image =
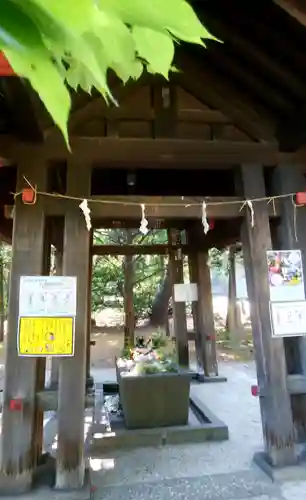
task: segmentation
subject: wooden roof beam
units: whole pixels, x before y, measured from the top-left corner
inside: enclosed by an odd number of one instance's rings
[[[43,142],[43,134],[38,117],[37,109],[34,105],[33,96],[34,91],[30,87],[29,83],[17,77],[11,76],[7,78],[1,78],[1,88],[9,109],[14,130],[14,134],[23,141],[36,142]]]
[[[252,95],[261,102],[266,102],[267,110],[270,108],[284,112],[291,110],[295,103],[290,103],[289,96],[281,93],[277,87],[272,87],[265,79],[260,77],[256,71],[250,72],[243,67],[243,62],[239,62],[232,57],[228,50],[227,46],[218,47],[214,41],[209,51],[208,49],[209,59],[212,65],[227,73],[230,78],[234,78],[238,84],[242,85]],[[264,112],[268,115],[268,110]]]
[[[260,46],[262,51],[265,51],[277,60],[279,65],[286,67],[290,72],[299,74],[301,69],[306,63],[305,51],[303,49],[303,44],[297,44],[295,40],[290,36],[286,36],[283,30],[277,31],[278,19],[278,14],[282,19],[286,13],[275,2],[248,2],[242,3],[238,15],[231,2],[225,2],[221,0],[222,8],[219,1],[205,3],[205,13],[207,11],[214,16],[223,20],[232,32],[253,40],[256,45]],[[273,15],[274,23],[269,22],[265,22],[262,14],[266,8],[273,10]],[[303,84],[303,78],[301,75],[301,80]]]
[[[306,142],[306,104],[303,109],[297,110],[290,114],[286,120],[281,120],[277,128],[276,133],[279,143],[280,151],[285,152],[291,153],[296,151],[303,146]]]
[[[237,92],[231,85],[224,81],[224,78],[219,77],[211,71],[207,70],[204,62],[202,68],[198,67],[201,65],[195,63],[194,58],[184,53],[180,53],[177,64],[182,72],[176,76],[180,84],[197,99],[202,102],[218,109],[224,114],[231,119],[233,123],[255,141],[264,142],[276,142],[273,124],[264,116],[258,114],[252,105],[241,98],[241,93]]]
[[[127,163],[136,162],[141,158],[143,164],[161,163],[168,168],[177,168],[177,162],[190,166],[194,163],[227,165],[233,165],[245,162],[257,161],[263,164],[272,165],[278,162],[278,145],[274,143],[263,143],[220,141],[207,141],[187,139],[131,139],[99,137],[71,137],[71,146],[72,152],[88,165],[96,164],[101,166],[116,163],[123,165]],[[64,160],[70,158],[71,154],[68,150],[62,137],[57,137],[46,141],[40,149],[36,148],[35,155],[41,155],[42,161],[55,160]],[[19,149],[19,154],[23,149],[26,155],[24,146]]]
[[[283,9],[290,15],[295,18],[298,22],[305,26],[306,26],[306,5],[304,0],[273,0],[275,4],[282,8]]]
[[[209,29],[228,46],[233,46],[245,59],[249,61],[251,60],[265,71],[275,78],[285,87],[293,92],[298,98],[306,98],[306,89],[304,83],[296,77],[294,73],[289,68],[285,68],[262,50],[254,43],[243,35],[233,26],[229,26],[218,18],[205,16],[205,21]]]

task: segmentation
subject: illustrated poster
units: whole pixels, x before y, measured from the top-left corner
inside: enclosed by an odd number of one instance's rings
[[[271,302],[275,302],[284,301],[284,302],[305,300],[305,296],[303,272],[301,250],[281,250],[279,251],[267,251],[267,258],[270,292],[270,298]]]

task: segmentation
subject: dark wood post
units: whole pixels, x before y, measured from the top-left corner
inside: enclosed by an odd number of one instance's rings
[[[35,462],[36,464],[43,452],[43,442],[44,434],[43,429],[44,415],[44,411],[37,406],[35,412],[35,421],[33,432],[33,451],[36,455]],[[43,256],[43,261],[42,274],[48,276],[50,275],[51,261],[51,220],[47,217],[45,221]],[[46,378],[46,357],[37,358],[36,373],[36,393],[44,390]]]
[[[84,218],[80,210],[78,202],[74,203],[68,202],[65,218],[63,274],[77,277],[77,312],[75,324],[75,346],[74,357],[62,360],[60,367],[58,425],[58,442],[56,472],[56,488],[61,489],[78,489],[82,487],[84,482],[84,421],[86,366],[86,344],[88,277],[89,247],[90,231],[87,230]],[[91,173],[89,166],[85,167],[72,158],[67,167],[67,192],[74,196],[88,197],[90,193]]]
[[[169,261],[171,270],[172,290],[173,316],[174,330],[176,341],[179,364],[183,367],[189,367],[189,356],[188,337],[186,315],[186,307],[184,302],[175,302],[174,285],[180,283],[184,283],[183,268],[183,256],[181,250],[171,248],[171,245],[177,244],[179,248],[180,238],[180,232],[172,229],[168,233],[170,247],[169,256]]]
[[[192,302],[192,313],[194,326],[195,340],[196,357],[197,363],[197,368],[198,372],[204,372],[204,367],[206,364],[206,351],[202,349],[201,327],[199,315],[199,308],[197,302]],[[190,282],[198,284],[199,277],[198,266],[197,253],[193,252],[188,255],[189,272]]]
[[[282,466],[295,463],[294,444],[294,430],[289,396],[286,385],[286,379],[287,375],[283,339],[272,338],[269,304],[270,297],[266,255],[266,251],[272,249],[267,202],[254,202],[254,224],[252,228],[250,211],[246,205],[242,232],[243,252],[245,264],[248,294],[251,306],[251,316],[257,374],[260,390],[260,400],[265,450],[272,465],[277,466]],[[249,164],[241,167],[243,193],[246,199],[264,197],[266,192],[262,166]]]
[[[4,401],[2,425],[2,454],[0,490],[12,493],[24,492],[31,488],[33,470],[35,466],[37,448],[33,442],[36,418],[36,410],[35,399],[37,368],[38,364],[36,358],[24,358],[18,357],[17,346],[18,319],[19,309],[19,292],[20,276],[25,275],[41,275],[43,268],[44,234],[45,218],[43,208],[43,199],[39,197],[34,205],[24,205],[20,197],[16,197],[13,233],[13,251],[8,318],[8,329],[6,351]],[[22,176],[26,177],[41,191],[46,190],[46,166],[31,158],[18,166],[17,192],[27,185]],[[21,398],[25,403],[22,411],[10,412],[10,401],[15,398]]]
[[[92,254],[93,238],[93,231],[91,231],[89,244],[90,246],[89,250],[88,273],[88,293],[87,298],[88,302],[87,309],[87,330],[86,343],[87,341],[86,350],[86,379],[88,385],[91,381],[90,374],[91,350],[91,330],[92,326],[91,319],[92,295],[91,296],[92,288],[92,280],[93,258]]]
[[[124,260],[124,309],[125,315],[124,338],[124,343],[125,347],[129,346],[133,346],[135,341],[135,315],[133,299],[134,291],[134,259],[133,255],[125,255]],[[127,229],[127,244],[130,245],[133,243],[133,233],[131,229]]]
[[[201,327],[201,349],[204,366],[204,373],[208,376],[218,376],[218,368],[216,346],[216,338],[213,307],[210,269],[208,263],[208,250],[202,250],[197,254],[198,268],[198,314]]]
[[[279,249],[287,250],[294,249],[300,249],[302,253],[305,293],[306,295],[306,214],[305,209],[295,209],[291,198],[286,198],[281,201],[281,218],[278,230],[278,243]],[[292,193],[301,191],[305,191],[306,183],[302,170],[299,165],[294,165],[284,162],[276,167],[274,174],[274,192],[281,194]],[[284,339],[285,352],[287,364],[287,370],[290,376],[300,374],[306,376],[306,337],[292,337]],[[306,394],[297,394],[291,396],[291,403],[294,423],[297,437],[300,441],[304,442],[306,438]]]
[[[3,249],[3,245],[0,241],[0,342],[4,342],[4,336],[5,314],[5,305],[4,301],[5,301],[4,280],[4,260]]]
[[[235,343],[239,344],[243,337],[243,328],[241,320],[241,314],[237,302],[237,295],[236,272],[236,249],[235,245],[231,245],[229,249],[229,260],[228,283],[228,308],[226,322],[227,330],[229,334],[231,342],[233,339]]]
[[[52,358],[51,363],[51,368],[50,387],[55,388],[59,387],[58,386],[59,380],[59,371],[60,359],[58,358]],[[57,245],[55,252],[55,274],[58,275],[62,275],[63,269],[63,250],[62,245]],[[62,229],[63,231],[63,226]]]

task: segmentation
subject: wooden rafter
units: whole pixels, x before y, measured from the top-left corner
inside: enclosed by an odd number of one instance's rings
[[[41,142],[43,139],[42,131],[39,120],[34,108],[34,102],[32,99],[33,92],[28,83],[20,78],[11,76],[11,77],[0,79],[1,90],[5,98],[10,114],[10,120],[12,124],[14,133],[16,136],[22,140],[32,142]]]
[[[262,69],[263,73],[269,74],[276,79],[279,83],[292,92],[298,97],[302,98],[306,98],[306,89],[304,84],[291,69],[282,65],[266,53],[263,49],[256,45],[253,41],[242,34],[239,31],[235,26],[229,25],[218,17],[215,13],[213,16],[205,17],[206,24],[215,35],[220,37],[227,46],[231,46],[247,61],[251,61]]]
[[[273,0],[275,4],[282,8],[299,22],[305,26],[306,26],[306,5],[304,0]]]
[[[209,56],[207,59],[211,62],[212,66],[216,67],[224,71],[235,81],[246,87],[250,93],[256,96],[258,100],[264,101],[275,109],[279,109],[282,113],[292,109],[292,104],[286,95],[280,91],[280,89],[274,87],[266,81],[266,79],[260,77],[257,72],[251,73],[244,68],[242,63],[234,57],[227,45],[218,48],[216,43],[213,43],[210,50],[207,52]]]

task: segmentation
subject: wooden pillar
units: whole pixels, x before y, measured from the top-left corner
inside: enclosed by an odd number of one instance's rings
[[[289,250],[292,249],[300,249],[302,253],[305,293],[306,295],[306,214],[305,209],[294,209],[292,199],[284,198],[281,202],[281,220],[278,228],[277,249]],[[299,165],[294,165],[284,162],[276,167],[274,174],[274,191],[278,194],[284,194],[294,192],[305,191],[306,185],[305,177]],[[285,352],[287,365],[287,370],[290,375],[302,374],[306,376],[306,337],[293,337],[284,339]],[[291,403],[294,423],[297,437],[303,443],[306,439],[306,394],[298,394],[291,396]]]
[[[198,268],[198,313],[201,332],[201,351],[204,364],[204,374],[208,376],[218,376],[218,368],[216,346],[216,339],[213,308],[212,293],[210,270],[208,263],[208,250],[202,251],[197,254]]]
[[[134,262],[133,255],[125,255],[124,260],[124,304],[125,320],[124,343],[125,347],[130,346],[134,346],[135,338],[134,340],[135,326],[135,316],[133,299],[134,277]],[[127,229],[127,243],[128,245],[133,243],[133,234],[131,229]]]
[[[230,340],[234,340],[235,343],[240,343],[243,337],[243,328],[241,320],[241,315],[240,310],[237,303],[237,295],[236,272],[236,249],[234,245],[231,245],[229,249],[229,265],[228,288],[228,306],[227,317],[226,321],[227,331],[229,332]]]
[[[35,421],[33,435],[33,450],[35,454],[35,463],[37,463],[43,452],[43,442],[44,434],[43,430],[44,416],[44,411],[37,406],[35,412]],[[50,218],[47,217],[45,221],[43,249],[43,263],[42,274],[46,276],[50,276],[51,262],[51,223]],[[36,375],[36,393],[44,390],[46,378],[46,357],[37,358]]]
[[[180,283],[184,283],[183,268],[183,256],[181,251],[176,249],[174,251],[170,246],[169,259],[171,271],[172,289],[173,315],[174,330],[176,341],[179,365],[183,367],[189,367],[189,358],[188,337],[186,315],[186,307],[184,302],[175,302],[174,285]],[[181,243],[180,242],[180,232],[176,230],[169,230],[168,236],[170,245]]]
[[[89,245],[90,231],[87,230],[84,218],[77,203],[67,203],[65,219],[63,274],[77,277],[77,312],[75,324],[75,349],[73,358],[62,359],[60,367],[58,421],[58,442],[56,472],[56,488],[61,489],[78,489],[82,487],[84,482],[84,419],[85,397],[86,361],[86,342],[88,277]],[[74,196],[87,197],[90,193],[91,170],[89,166],[85,167],[72,156],[67,167],[67,194]]]
[[[59,374],[60,358],[52,358],[51,364],[51,368],[50,387],[54,388],[58,388],[59,378]],[[58,275],[62,275],[63,267],[63,245],[57,245],[55,252],[55,274]],[[63,226],[62,229],[63,231]]]
[[[4,336],[5,314],[5,300],[4,279],[4,258],[3,245],[1,241],[0,244],[0,340],[1,344],[4,340]]]
[[[197,366],[197,370],[200,372],[204,372],[204,368],[206,365],[206,354],[205,345],[202,348],[202,342],[201,333],[202,333],[199,314],[199,308],[197,302],[192,302],[192,313],[194,326],[195,338],[195,343]],[[197,253],[193,252],[188,255],[189,272],[190,282],[193,283],[198,283],[199,278],[198,267]],[[203,339],[204,343],[205,344],[205,339]]]
[[[87,332],[86,343],[87,341],[86,348],[86,379],[88,383],[90,380],[90,374],[91,352],[91,327],[92,329],[91,318],[92,296],[91,297],[92,285],[92,278],[93,258],[92,254],[93,238],[93,231],[91,231],[90,236],[89,247],[90,245],[89,251],[88,272],[88,276],[87,307]]]
[[[295,463],[294,444],[294,432],[290,402],[290,398],[286,386],[286,379],[287,375],[283,339],[272,338],[269,304],[269,285],[267,269],[266,251],[272,249],[267,202],[255,202],[254,207],[254,226],[252,227],[250,210],[246,206],[242,232],[243,251],[245,263],[247,286],[251,309],[251,316],[257,374],[260,390],[260,399],[263,433],[266,452],[272,465],[281,466]],[[242,185],[245,199],[264,197],[266,195],[263,168],[258,165],[243,165],[241,169]]]
[[[34,358],[24,358],[18,357],[17,346],[17,340],[19,305],[19,284],[21,275],[41,275],[43,270],[44,234],[45,218],[43,210],[43,198],[39,197],[34,205],[24,205],[20,197],[16,198],[13,232],[13,251],[8,318],[8,330],[6,342],[5,382],[4,395],[4,402],[2,424],[2,455],[0,485],[1,492],[18,493],[30,489],[32,484],[32,474],[35,466],[37,448],[33,440],[34,434],[39,430],[35,427],[36,419],[36,411],[35,398],[38,361]],[[41,191],[46,190],[46,166],[37,162],[35,158],[31,158],[18,166],[17,192],[27,186],[23,178],[24,175]],[[24,402],[23,410],[18,412],[10,412],[9,402],[15,398],[21,398]]]

